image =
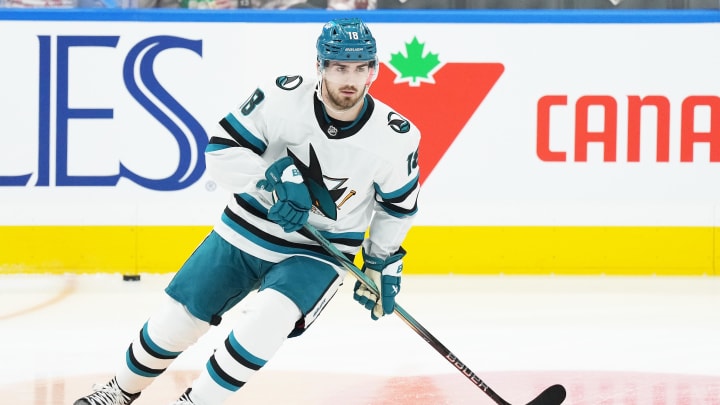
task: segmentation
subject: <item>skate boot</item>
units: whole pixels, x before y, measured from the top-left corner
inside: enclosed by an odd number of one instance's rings
[[[190,393],[192,389],[188,388],[185,392],[185,393],[180,396],[177,401],[174,402],[170,405],[194,405],[194,403],[190,398]]]
[[[106,384],[101,386],[96,384],[93,388],[94,392],[87,396],[81,398],[74,402],[74,405],[129,405],[140,396],[140,393],[132,394],[125,392],[119,387],[115,378],[114,378]]]

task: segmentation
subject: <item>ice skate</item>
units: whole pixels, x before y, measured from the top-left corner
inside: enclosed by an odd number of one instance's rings
[[[129,405],[140,396],[140,393],[132,394],[125,392],[119,387],[115,378],[114,378],[106,384],[101,386],[97,385],[93,387],[94,392],[87,396],[81,398],[74,402],[74,405]]]
[[[170,405],[194,405],[194,403],[190,398],[190,396],[191,388],[188,388],[185,393],[180,396],[177,401],[174,402]]]

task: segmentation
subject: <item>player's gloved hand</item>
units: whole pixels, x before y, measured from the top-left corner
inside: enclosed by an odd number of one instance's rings
[[[379,290],[380,295],[379,297],[371,291],[363,284],[359,281],[355,282],[353,298],[366,308],[370,310],[372,319],[377,320],[384,315],[393,313],[395,306],[395,297],[400,291],[401,274],[403,267],[402,259],[407,253],[401,246],[397,252],[384,260],[368,255],[363,247],[362,253],[364,262],[362,270],[375,284]]]
[[[302,228],[307,221],[312,204],[310,196],[301,174],[290,157],[284,157],[271,164],[265,173],[266,179],[258,181],[257,187],[273,193],[276,200],[268,212],[268,219],[280,225],[288,233]]]

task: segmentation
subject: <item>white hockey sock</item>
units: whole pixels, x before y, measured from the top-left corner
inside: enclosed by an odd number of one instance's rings
[[[208,361],[201,375],[193,382],[191,397],[194,402],[201,405],[208,404],[221,404],[234,392],[243,386],[257,370],[261,368],[278,350],[294,327],[301,314],[300,310],[289,298],[272,289],[265,289],[248,298],[241,309],[241,314],[232,331],[223,344]]]
[[[210,325],[190,314],[183,305],[168,297],[158,312],[151,316],[127,350],[124,363],[120,366],[116,375],[118,384],[122,389],[130,393],[137,393],[145,388],[172,363],[175,358],[192,344],[209,329]]]

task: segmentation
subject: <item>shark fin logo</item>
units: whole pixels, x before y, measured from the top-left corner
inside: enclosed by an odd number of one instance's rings
[[[342,186],[346,180],[341,180],[333,179],[336,187],[329,190],[325,183],[321,167],[316,153],[312,145],[309,146],[309,163],[306,165],[294,154],[288,149],[287,153],[293,160],[296,166],[302,175],[311,197],[314,207],[325,216],[333,220],[337,220],[337,212],[338,208],[336,202],[345,192],[347,188]]]
[[[294,90],[302,84],[303,80],[302,76],[296,76],[281,76],[276,79],[276,85],[280,88],[284,90]]]
[[[373,95],[396,110],[418,127],[422,135],[419,152],[422,169],[420,179],[421,184],[428,177],[503,73],[505,67],[500,63],[449,62],[442,62],[437,53],[426,52],[425,45],[415,37],[405,45],[405,51],[392,54],[389,63],[380,63],[378,77],[371,89]]]
[[[388,126],[396,132],[401,133],[407,133],[410,129],[410,123],[404,118],[395,112],[390,112],[388,115]]]

